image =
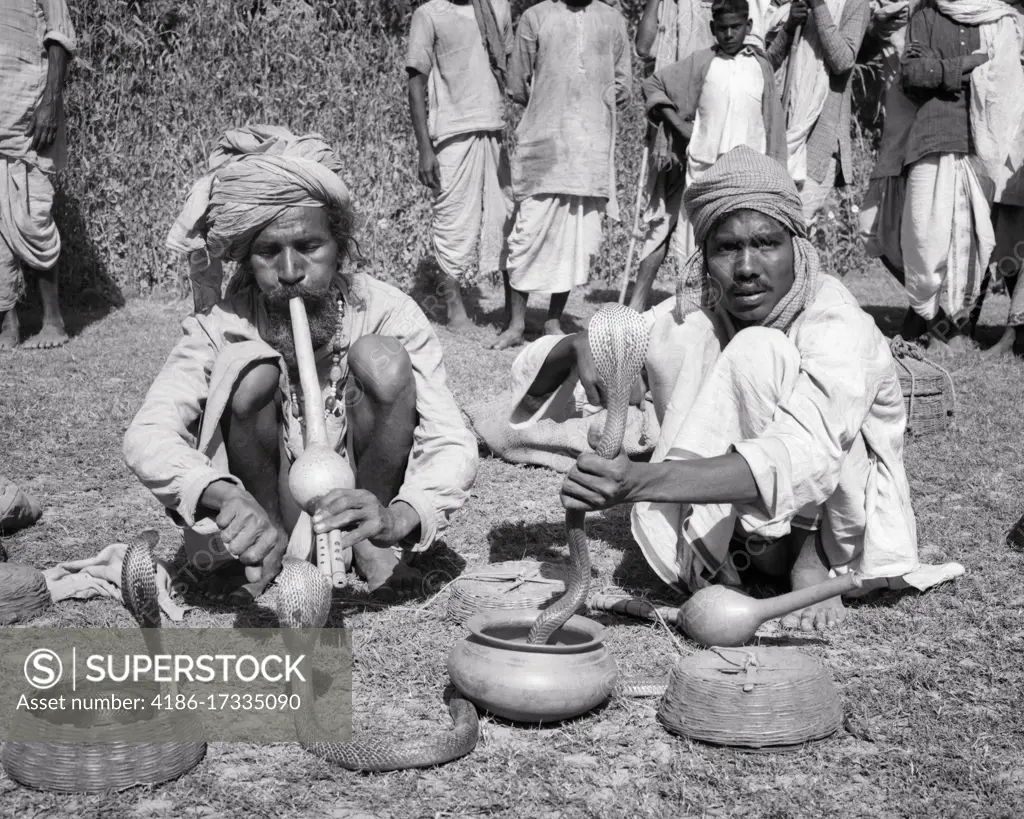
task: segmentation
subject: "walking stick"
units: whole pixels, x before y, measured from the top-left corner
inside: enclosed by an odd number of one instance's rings
[[[796,28],[790,50],[790,54],[787,60],[783,94],[782,101],[783,111],[787,121],[787,126],[789,119],[789,103],[791,94],[793,73],[792,68],[792,62],[795,51],[800,41],[802,35],[803,23]]]
[[[649,155],[649,146],[645,144],[640,165],[638,184],[634,215],[633,229],[627,254],[627,259],[623,273],[618,303],[624,304],[629,281],[639,228],[640,213],[644,189],[647,177],[647,166]]]

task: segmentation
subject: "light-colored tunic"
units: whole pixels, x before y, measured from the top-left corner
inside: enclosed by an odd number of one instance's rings
[[[609,215],[617,219],[613,170],[616,105],[627,100],[631,89],[631,50],[622,13],[598,1],[576,9],[564,3],[544,0],[525,11],[519,21],[516,42],[509,68],[508,92],[517,103],[527,106],[517,129],[517,147],[512,162],[513,191],[517,201],[546,193],[609,199]]]
[[[413,12],[407,49],[406,66],[428,76],[429,111],[428,126],[430,137],[436,143],[454,136],[471,132],[501,130],[504,122],[504,101],[496,79],[493,74],[472,4],[458,5],[445,0],[429,0]],[[508,0],[491,0],[497,21],[503,32],[507,50],[511,52],[512,38],[511,13]]]
[[[261,338],[259,329],[267,319],[252,287],[220,302],[208,315],[191,315],[183,321],[184,336],[171,352],[126,433],[123,447],[127,464],[162,503],[174,521],[202,538],[217,534],[216,520],[200,515],[200,498],[210,484],[221,479],[241,486],[229,470],[219,422],[241,373],[256,361],[280,363],[280,355]],[[357,339],[372,333],[395,338],[409,355],[414,373],[418,421],[402,487],[394,501],[405,501],[416,511],[421,524],[419,541],[409,546],[414,552],[427,549],[447,524],[450,515],[465,503],[478,466],[477,446],[448,387],[440,342],[418,304],[395,287],[358,273],[352,286],[356,297],[348,300],[341,366],[347,375],[347,351]],[[292,414],[289,397],[282,388],[283,415],[286,420],[281,442],[289,463],[302,451],[302,429]],[[344,421],[328,417],[328,435],[336,451],[346,453],[347,443]],[[321,382],[326,387],[331,363],[328,349],[318,351]],[[298,528],[298,510],[294,510],[288,526]],[[282,475],[282,501],[287,482]]]
[[[869,577],[900,577],[920,584],[915,521],[902,457],[906,415],[896,369],[887,342],[850,292],[834,277],[825,277],[817,296],[785,335],[776,329],[752,328],[736,333],[724,311],[695,312],[677,321],[672,298],[644,314],[652,331],[645,370],[662,431],[651,462],[691,457],[714,457],[735,450],[747,461],[757,485],[760,501],[749,504],[634,504],[633,534],[651,566],[666,583],[692,589],[712,582],[736,582],[736,567],[729,562],[729,544],[734,535],[779,538],[793,526],[820,527],[829,561],[838,572],[856,568]],[[566,410],[576,382],[575,372],[539,406],[524,400],[509,419],[513,426],[532,423]],[[514,380],[528,388],[557,339],[541,338],[525,349],[514,366],[521,371]]]

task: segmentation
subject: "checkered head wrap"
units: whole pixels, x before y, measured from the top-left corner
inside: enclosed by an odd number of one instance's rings
[[[689,185],[684,194],[684,207],[693,228],[698,249],[681,269],[677,285],[677,311],[680,317],[699,308],[712,309],[718,301],[720,294],[716,285],[708,274],[704,253],[705,241],[725,217],[738,210],[753,210],[779,221],[793,236],[794,260],[794,284],[762,325],[786,331],[817,293],[820,283],[820,263],[815,249],[807,239],[801,200],[795,184],[784,167],[777,161],[746,146],[740,146],[726,153],[698,180]]]

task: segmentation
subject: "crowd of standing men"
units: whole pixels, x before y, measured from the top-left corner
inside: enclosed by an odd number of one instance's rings
[[[682,192],[726,152],[743,144],[782,162],[799,189],[807,222],[812,224],[834,188],[854,179],[851,132],[852,75],[858,61],[880,55],[886,120],[882,146],[863,208],[861,236],[906,288],[911,306],[900,333],[907,339],[927,339],[932,348],[965,347],[993,270],[1016,296],[1005,336],[992,354],[1011,351],[1017,325],[1024,325],[1024,295],[1014,287],[1021,263],[1024,90],[1022,8],[999,0],[799,0],[778,5],[764,0],[648,0],[632,46],[615,0],[543,0],[523,12],[514,35],[508,0],[428,0],[413,14],[406,65],[421,180],[435,192],[433,242],[454,329],[470,325],[459,287],[469,270],[502,271],[506,287],[506,324],[492,345],[502,349],[522,342],[529,294],[550,294],[545,334],[559,334],[561,315],[571,289],[585,282],[602,237],[602,214],[618,221],[614,160],[617,108],[631,97],[631,48],[651,69],[641,88],[649,122],[643,161],[642,251],[630,306],[646,310],[657,273],[667,257],[679,269],[696,250]],[[506,96],[524,108],[511,158],[502,141]]]

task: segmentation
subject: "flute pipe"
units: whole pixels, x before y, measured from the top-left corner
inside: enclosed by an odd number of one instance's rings
[[[316,444],[327,446],[326,422],[323,413],[316,410],[322,405],[323,399],[318,377],[314,351],[305,306],[301,298],[297,297],[290,300],[289,305],[296,359],[298,363],[300,385],[304,403],[305,437],[304,444],[306,448]]]

